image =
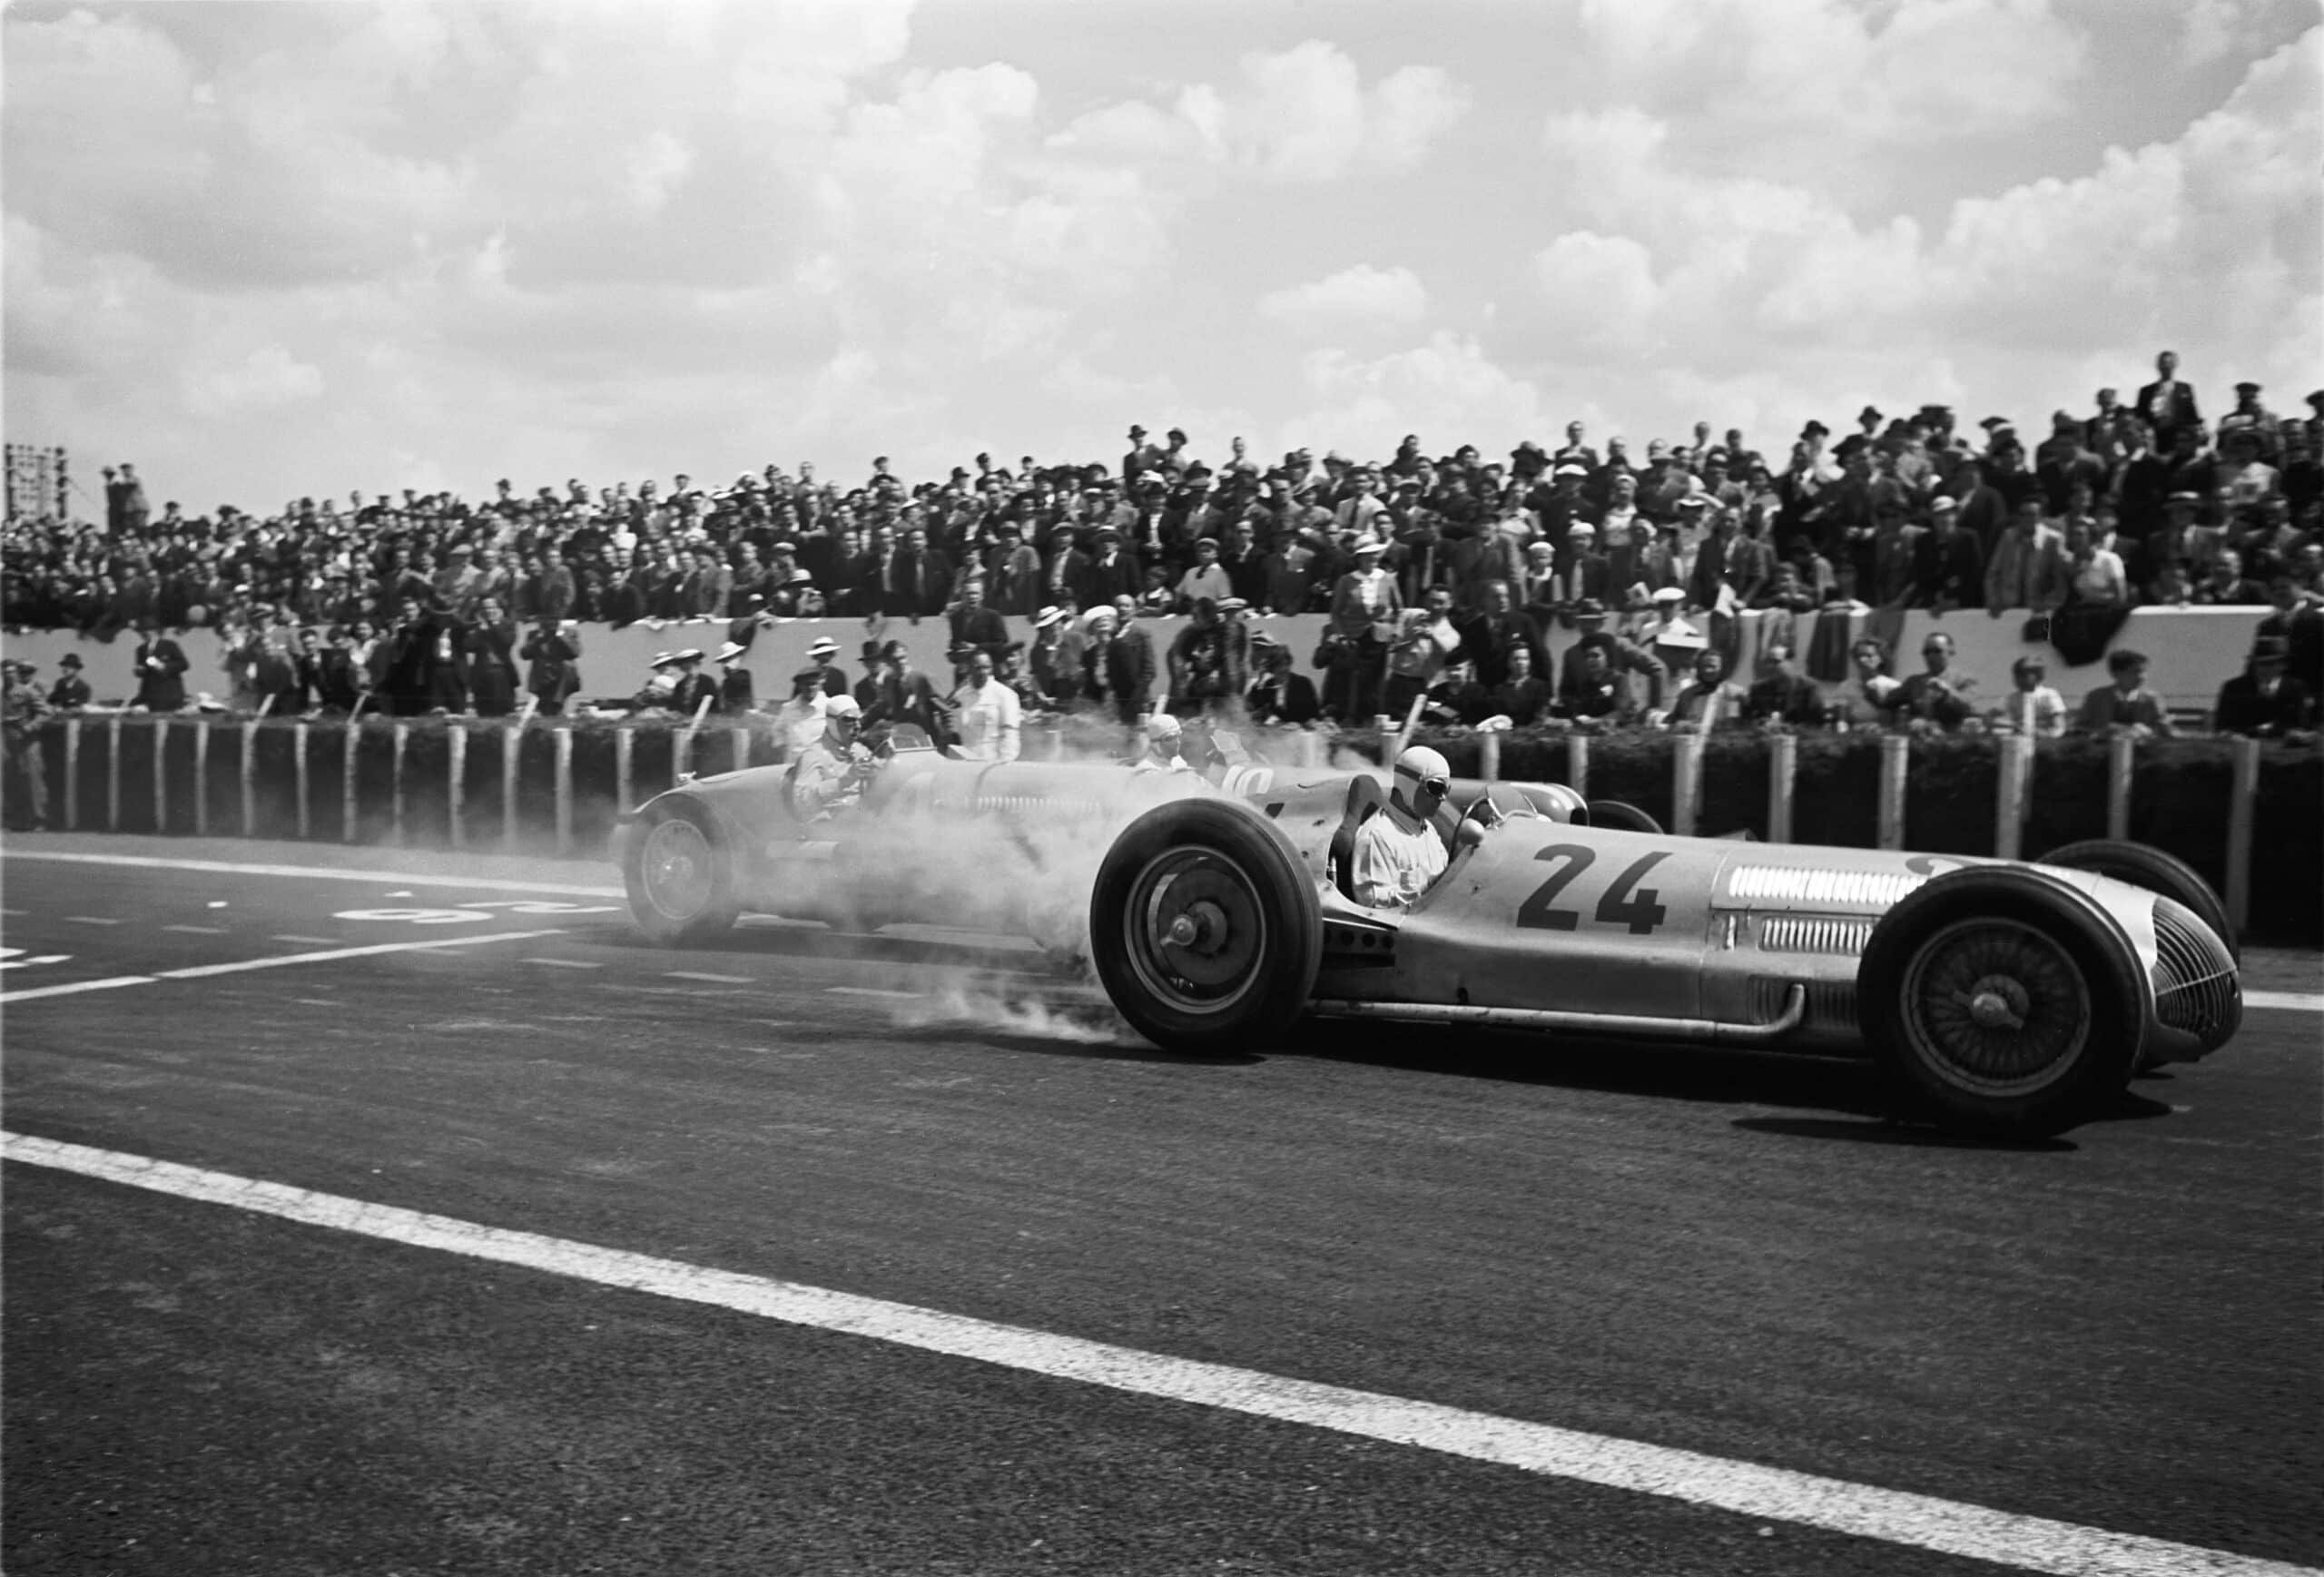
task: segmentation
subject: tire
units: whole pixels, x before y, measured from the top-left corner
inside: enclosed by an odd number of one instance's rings
[[[645,808],[625,847],[622,871],[633,920],[646,939],[664,946],[703,940],[728,930],[738,917],[731,859],[714,815],[695,800],[683,796],[660,798]]]
[[[1595,828],[1659,834],[1666,830],[1648,813],[1628,803],[1614,800],[1594,799],[1588,802],[1589,824]]]
[[[1320,963],[1322,926],[1319,901],[1304,864],[1278,828],[1240,801],[1190,799],[1165,803],[1139,816],[1118,835],[1099,867],[1088,911],[1090,948],[1099,979],[1117,1009],[1136,1030],[1164,1050],[1194,1052],[1236,1050],[1282,1033],[1305,1009]]]
[[[1941,875],[1896,904],[1876,926],[1862,958],[1857,982],[1859,1026],[1891,1104],[1899,1115],[1982,1136],[2020,1139],[2049,1137],[2078,1124],[2120,1098],[2142,1051],[2146,1008],[2135,955],[2102,909],[2054,878],[2024,869],[1975,866]]]
[[[2231,958],[2240,962],[2240,944],[2221,900],[2202,877],[2183,860],[2152,846],[2127,841],[2095,839],[2070,843],[2038,857],[2038,863],[2086,872],[2123,882],[2180,902],[2205,922],[2225,945]]]

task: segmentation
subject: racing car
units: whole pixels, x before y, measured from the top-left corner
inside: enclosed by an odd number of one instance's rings
[[[1254,765],[1154,774],[1108,763],[957,761],[904,735],[845,816],[810,821],[792,801],[787,767],[763,767],[684,782],[622,817],[614,844],[638,929],[662,943],[710,937],[749,912],[821,921],[852,930],[913,921],[1029,936],[1060,957],[1088,957],[1118,1011],[1157,1047],[1195,1052],[1266,1045],[1303,1016],[1370,1018],[1869,1057],[1899,1109],[1966,1130],[2022,1137],[2060,1132],[2103,1108],[2138,1070],[2208,1055],[2233,1037],[2242,1009],[2232,930],[2216,895],[2183,862],[2142,845],[2101,840],[2052,851],[2039,862],[1671,835],[1640,811],[1551,784],[1453,780],[1436,821],[1451,858],[1444,874],[1411,910],[1378,912],[1354,901],[1355,833],[1387,803],[1386,769],[1301,770]]]
[[[2102,840],[2053,851],[2039,862],[1691,837],[1595,824],[1571,791],[1528,792],[1504,813],[1493,792],[1452,794],[1437,815],[1450,860],[1444,873],[1409,909],[1384,912],[1357,903],[1352,866],[1357,830],[1385,803],[1379,774],[1278,774],[1249,793],[1156,805],[1126,824],[1099,865],[1089,897],[1088,941],[1100,981],[1123,1018],[1158,1046],[1196,1052],[1267,1044],[1302,1016],[1347,1017],[1868,1056],[1896,1109],[1960,1129],[2006,1137],[2048,1136],[2078,1124],[2116,1099],[2135,1071],[2209,1055],[2232,1038],[2242,1016],[2239,969],[2225,911],[2196,872],[2162,851]]]

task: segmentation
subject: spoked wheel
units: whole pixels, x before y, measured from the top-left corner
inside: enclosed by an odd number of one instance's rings
[[[624,864],[625,882],[634,920],[648,939],[664,943],[699,939],[730,928],[737,916],[728,859],[707,813],[684,800],[647,807],[640,827],[631,839]]]
[[[1177,1050],[1238,1048],[1256,1036],[1279,1032],[1304,1009],[1320,961],[1321,916],[1312,882],[1278,830],[1240,803],[1192,798],[1162,805],[1138,818],[1117,838],[1100,868],[1090,902],[1090,945],[1099,978],[1123,1017],[1156,1044]]]
[[[2120,1095],[2142,1049],[2146,1013],[2136,955],[2098,906],[2058,879],[2029,869],[1985,866],[1951,872],[1928,882],[1887,912],[1868,941],[1858,975],[1858,1013],[1866,1046],[1897,1111],[1962,1130],[2013,1138],[2044,1137],[2075,1125]]]

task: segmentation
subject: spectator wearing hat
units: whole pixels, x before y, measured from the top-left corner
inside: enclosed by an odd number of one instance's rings
[[[1659,709],[1669,684],[1669,667],[1649,646],[1630,639],[1610,625],[1607,606],[1595,598],[1583,598],[1573,609],[1573,624],[1584,641],[1595,637],[1608,648],[1610,666],[1628,678],[1641,709]],[[1573,652],[1570,652],[1562,670],[1555,676],[1561,705],[1569,700],[1570,682],[1578,678]],[[1544,665],[1541,671],[1549,677],[1549,670]]]
[[[678,651],[665,650],[655,654],[649,661],[649,676],[646,683],[631,699],[628,709],[633,715],[648,713],[665,714],[675,712],[676,687],[684,675],[684,667]]]
[[[1022,527],[1014,519],[1002,519],[996,527],[998,542],[986,551],[987,596],[993,610],[1002,616],[1030,617],[1041,607],[1044,592],[1041,561],[1039,553],[1023,540]]]
[[[2277,738],[2314,729],[2317,723],[2316,699],[2300,682],[2287,673],[2290,645],[2280,636],[2256,636],[2244,672],[2230,678],[2221,687],[2214,705],[2213,724],[2220,733],[2255,737]]]
[[[2060,693],[2046,683],[2046,662],[2039,654],[2029,653],[2019,656],[2012,663],[2012,691],[1986,713],[1987,725],[1998,732],[2011,732],[2034,737],[2061,737],[2067,730],[2069,707]]]
[[[1377,704],[1389,635],[1403,605],[1393,577],[1382,567],[1386,547],[1376,539],[1360,539],[1353,546],[1354,567],[1339,577],[1332,595],[1330,633],[1334,642],[1332,690],[1325,705],[1344,705],[1345,716],[1363,716]]]
[[[748,648],[741,643],[730,640],[721,646],[714,657],[723,670],[716,683],[716,703],[713,710],[724,715],[744,715],[757,710],[753,675],[745,665]],[[822,669],[815,669],[819,687]]]
[[[965,675],[950,698],[952,724],[956,734],[958,754],[969,760],[1002,763],[1018,760],[1021,748],[1022,703],[1019,695],[998,678],[995,654],[981,646],[970,646],[967,649]]]
[[[2165,698],[2144,685],[2149,661],[2144,654],[2127,648],[2118,648],[2106,655],[2111,683],[2089,693],[2076,722],[2079,732],[2105,734],[2126,733],[2136,738],[2174,736]]]
[[[714,709],[718,697],[718,683],[700,671],[705,655],[699,648],[686,647],[669,655],[677,668],[677,676],[668,702],[669,708],[682,719],[692,719],[708,707]]]
[[[1062,706],[1080,694],[1080,680],[1078,652],[1068,653],[1065,646],[1066,616],[1064,608],[1054,605],[1042,608],[1032,619],[1033,639],[1023,659],[1028,685],[1044,698],[1044,704],[1052,707]]]
[[[809,645],[807,655],[808,663],[816,668],[821,677],[819,683],[824,694],[833,696],[852,694],[852,688],[844,671],[836,661],[840,644],[830,636],[819,636]]]
[[[2274,468],[2280,462],[2281,449],[2278,419],[2260,403],[2261,384],[2248,380],[2236,382],[2237,403],[2233,409],[2218,419],[2215,439],[2223,450],[2233,439],[2248,439],[2253,446],[2254,459]]]
[[[881,667],[875,688],[876,701],[863,708],[864,724],[910,724],[920,728],[940,750],[952,742],[949,704],[928,675],[914,669],[908,646],[901,640],[890,639],[881,648]]]
[[[131,658],[136,687],[131,705],[135,709],[157,714],[179,711],[187,704],[183,676],[190,665],[180,644],[162,634],[151,616],[137,621],[140,641]]]
[[[1216,710],[1242,693],[1247,681],[1247,629],[1238,621],[1230,621],[1221,614],[1219,604],[1207,596],[1196,598],[1188,621],[1172,642],[1166,656],[1170,709],[1182,715]]]
[[[479,596],[474,619],[459,627],[456,644],[468,710],[479,716],[506,716],[516,710],[518,676],[515,654],[518,640],[517,629],[497,597],[487,596]]]
[[[1176,611],[1190,611],[1198,601],[1208,601],[1215,605],[1236,595],[1231,577],[1220,561],[1220,545],[1215,538],[1204,537],[1194,544],[1195,562],[1178,580],[1172,593]]]
[[[1254,723],[1308,726],[1322,715],[1315,683],[1293,668],[1293,652],[1262,630],[1252,636],[1251,655],[1257,672],[1243,695],[1246,711]]]
[[[2156,359],[2157,378],[2139,390],[2136,409],[2154,430],[2158,444],[2167,449],[2172,446],[2179,433],[2193,429],[2201,419],[2194,389],[2178,378],[2179,358],[2173,350],[2165,350]]]
[[[1915,541],[1915,559],[1912,571],[1913,606],[1934,608],[1941,612],[1959,608],[1975,608],[1984,606],[1984,584],[1983,549],[1975,535],[1965,526],[1959,506],[1950,496],[1939,495],[1929,505],[1930,524]]]
[[[1123,596],[1136,597],[1144,588],[1144,575],[1137,558],[1123,547],[1120,529],[1109,523],[1098,526],[1092,534],[1093,550],[1072,593],[1076,601],[1084,608],[1092,609]]]
[[[2087,488],[2093,497],[2105,492],[2109,480],[2106,466],[2087,444],[2083,422],[2067,411],[2053,412],[2052,433],[2037,446],[2034,456],[2035,473],[2048,515],[2054,517],[2067,514],[2076,487]]]
[[[77,712],[85,708],[93,699],[92,689],[83,675],[84,661],[78,653],[68,651],[58,659],[60,675],[47,695],[47,705],[56,712]]]
[[[5,745],[5,771],[0,771],[0,821],[11,831],[46,831],[47,776],[39,735],[41,721],[49,711],[35,682],[35,665],[13,659],[0,659],[0,745]]]
[[[577,626],[569,621],[553,619],[545,615],[537,620],[517,652],[526,664],[525,689],[537,699],[537,709],[545,715],[557,715],[580,686],[578,662],[583,646]]]
[[[775,730],[787,755],[794,756],[810,745],[822,732],[827,704],[835,699],[823,690],[822,667],[811,664],[792,675],[791,693],[774,710]]]

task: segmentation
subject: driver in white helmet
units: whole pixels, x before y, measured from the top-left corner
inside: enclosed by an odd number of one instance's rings
[[[1393,770],[1388,803],[1381,812],[1367,818],[1356,833],[1351,874],[1356,901],[1371,908],[1401,910],[1411,907],[1448,868],[1448,849],[1430,820],[1444,801],[1450,786],[1449,764],[1437,750],[1419,745],[1403,753]]]
[[[793,808],[802,821],[821,822],[857,804],[874,764],[872,755],[856,738],[862,710],[852,696],[834,696],[825,702],[822,735],[801,752],[790,779]]]
[[[1157,772],[1186,773],[1192,770],[1180,753],[1184,730],[1178,719],[1169,714],[1157,712],[1147,720],[1145,726],[1146,750],[1132,767],[1137,773]]]

